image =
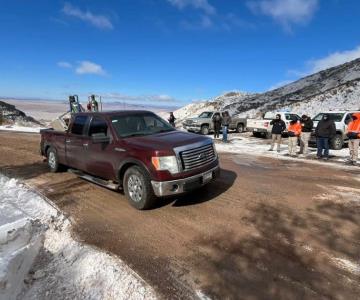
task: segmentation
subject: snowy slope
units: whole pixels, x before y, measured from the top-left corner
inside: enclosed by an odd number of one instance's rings
[[[13,105],[10,104],[3,101],[0,101],[0,125],[4,124],[9,125],[13,125],[25,127],[38,127],[42,124],[33,118],[28,116],[22,111],[18,109]]]
[[[301,115],[304,111],[313,116],[322,110],[327,110],[334,107],[341,108],[358,109],[360,106],[360,101],[357,100],[360,93],[360,58],[351,62],[319,72],[301,79],[285,86],[265,93],[251,96],[239,102],[235,102],[225,107],[234,113],[247,113],[253,115],[268,111],[273,111],[285,108],[293,109]]]
[[[263,93],[251,94],[235,92],[222,95],[211,100],[190,104],[176,111],[174,116],[181,120],[196,115],[203,111],[215,109],[227,110],[233,115],[237,115],[241,117],[256,117],[260,116],[267,111],[274,111],[282,109],[287,109],[292,110],[300,115],[304,113],[314,116],[321,111],[332,109],[345,109],[356,110],[360,109],[360,58],[356,60],[328,69],[306,77],[277,89]]]

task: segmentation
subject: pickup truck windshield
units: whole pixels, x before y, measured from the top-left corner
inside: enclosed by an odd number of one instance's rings
[[[114,116],[111,118],[113,127],[115,130],[117,135],[122,138],[140,136],[151,135],[159,133],[172,131],[176,130],[172,126],[162,119],[154,114],[141,114],[137,113],[131,114],[132,113],[122,116]]]
[[[212,112],[204,112],[200,114],[199,117],[200,118],[211,118],[213,114]]]
[[[341,122],[344,116],[344,113],[327,113],[327,114],[329,117],[329,119],[334,121],[335,122]],[[315,121],[319,121],[323,119],[324,113],[321,113],[319,114],[312,119]]]

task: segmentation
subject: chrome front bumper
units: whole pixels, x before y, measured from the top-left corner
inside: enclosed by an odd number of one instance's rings
[[[151,181],[154,192],[157,197],[162,197],[181,194],[185,193],[205,185],[213,181],[219,176],[220,172],[220,167],[219,165],[207,171],[196,175],[191,177],[186,178],[172,181],[163,181],[165,182]],[[210,173],[212,174],[211,178],[207,177]]]
[[[190,131],[197,132],[201,131],[201,127],[196,125],[184,125],[183,123],[183,128],[186,130]]]

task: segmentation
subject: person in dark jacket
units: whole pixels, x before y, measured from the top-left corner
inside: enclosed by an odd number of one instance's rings
[[[231,123],[231,118],[228,111],[227,113],[227,111],[223,113],[222,122],[222,126],[223,142],[227,143],[228,141],[228,137],[227,139],[228,133],[228,129]]]
[[[329,158],[329,153],[330,141],[336,134],[336,126],[334,121],[330,119],[328,114],[324,114],[322,119],[318,124],[316,128],[315,133],[317,140],[317,156],[319,159],[323,158],[326,160],[330,159]]]
[[[277,145],[277,152],[280,152],[280,147],[282,139],[282,135],[286,128],[286,126],[285,122],[281,119],[281,115],[279,114],[277,114],[274,120],[271,121],[270,124],[272,127],[272,132],[271,130],[272,136],[272,140],[271,147],[269,150],[269,151],[273,151],[274,150],[275,142]]]
[[[217,113],[219,112],[215,113],[212,119],[214,130],[214,139],[219,138],[220,134],[221,126],[222,122],[222,118],[220,114],[221,113]]]
[[[169,116],[168,122],[169,122],[171,126],[175,128],[175,123],[176,119],[173,113],[174,112],[170,112],[170,118]]]
[[[309,116],[305,115],[303,115],[300,120],[301,125],[302,127],[302,131],[300,137],[300,154],[307,156],[308,154],[308,148],[309,142],[313,128],[313,122]]]

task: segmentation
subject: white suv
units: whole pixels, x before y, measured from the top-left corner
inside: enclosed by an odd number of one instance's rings
[[[334,121],[336,126],[336,135],[331,141],[331,149],[338,150],[342,149],[345,143],[348,143],[348,139],[346,135],[347,124],[351,121],[352,114],[356,113],[360,113],[360,111],[342,111],[338,110],[336,111],[330,111],[322,112],[317,115],[313,119],[314,125],[314,129],[316,128],[320,120],[322,120],[324,114],[328,115],[330,119]],[[313,134],[310,142],[316,142],[316,138],[314,134]]]

